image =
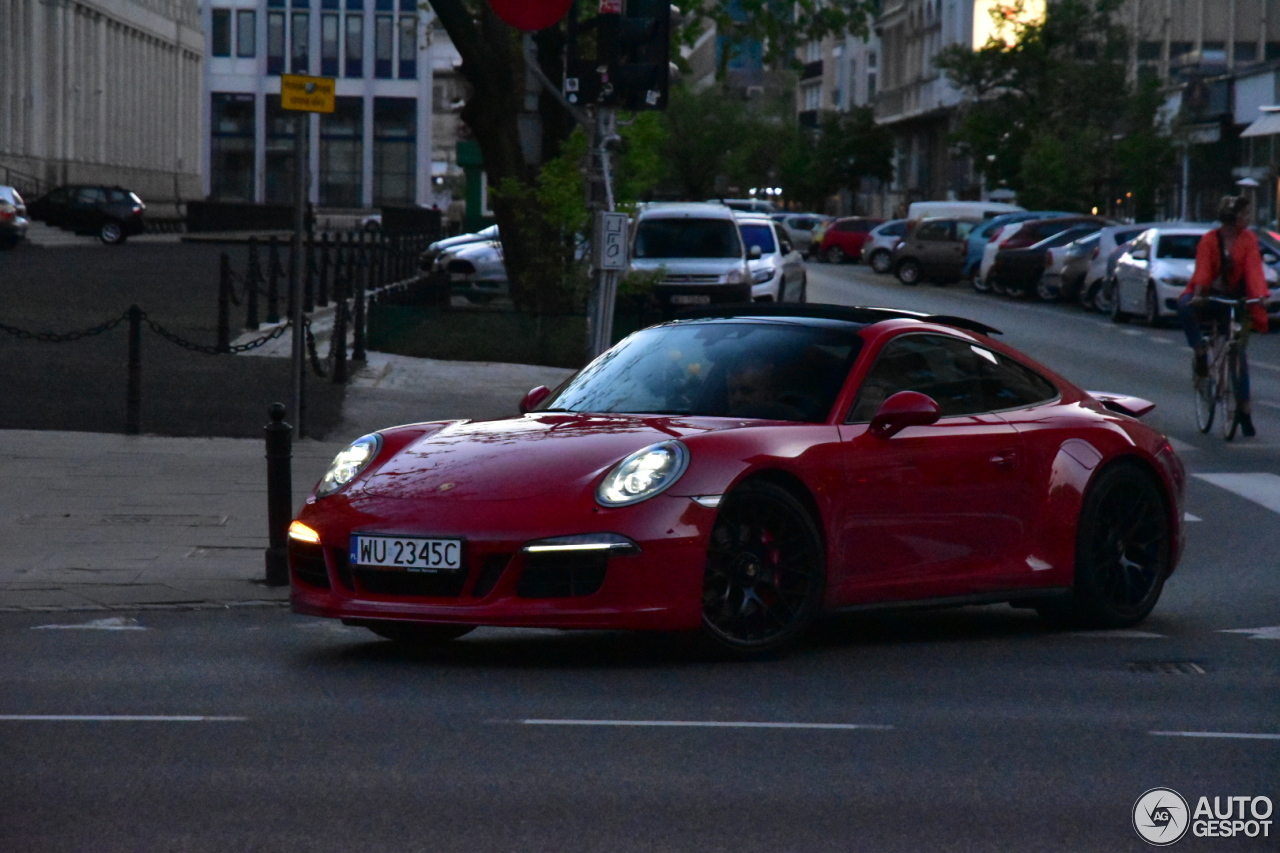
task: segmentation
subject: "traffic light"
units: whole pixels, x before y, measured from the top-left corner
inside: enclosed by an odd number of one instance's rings
[[[596,103],[628,110],[666,109],[669,83],[670,18],[669,0],[603,0],[600,14],[578,25],[571,17],[569,35],[569,56],[565,86],[566,96],[574,103]]]

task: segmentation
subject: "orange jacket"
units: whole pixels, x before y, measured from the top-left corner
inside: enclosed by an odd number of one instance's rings
[[[1231,249],[1231,273],[1229,284],[1238,289],[1243,279],[1245,298],[1269,298],[1270,294],[1265,278],[1259,245],[1256,237],[1250,230],[1242,230],[1237,234]],[[1198,245],[1194,272],[1184,292],[1203,295],[1219,274],[1221,265],[1221,254],[1219,229],[1213,229],[1203,236]],[[1266,302],[1251,304],[1249,308],[1255,331],[1266,332],[1268,328]]]

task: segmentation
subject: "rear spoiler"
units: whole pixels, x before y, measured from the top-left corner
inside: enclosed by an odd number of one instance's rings
[[[1136,418],[1141,418],[1153,410],[1157,404],[1144,399],[1132,396],[1107,392],[1089,391],[1090,395],[1096,399],[1106,408],[1111,411]]]

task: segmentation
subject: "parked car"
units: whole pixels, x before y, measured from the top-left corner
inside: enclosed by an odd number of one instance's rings
[[[792,245],[783,225],[762,214],[738,213],[736,217],[743,243],[747,250],[748,263],[752,277],[752,298],[756,301],[789,302],[804,302],[806,297],[806,273],[802,256]]]
[[[938,218],[914,221],[909,224],[906,232],[894,250],[891,260],[891,267],[902,284],[914,285],[923,280],[948,282],[960,279],[963,270],[969,232],[982,221],[975,219]]]
[[[446,273],[449,279],[451,293],[464,296],[472,303],[484,303],[509,293],[509,284],[500,240],[492,239],[458,244],[441,253],[433,262],[433,271]]]
[[[869,236],[871,230],[885,221],[866,217],[846,217],[833,220],[822,233],[821,242],[812,254],[825,261],[838,264],[850,260],[857,261],[861,255],[862,248]]]
[[[497,224],[486,227],[477,232],[458,235],[432,242],[419,256],[419,268],[424,271],[430,271],[433,267],[436,258],[445,251],[468,243],[499,240],[499,234]]]
[[[806,258],[810,257],[815,230],[829,218],[821,214],[809,213],[774,213],[769,216],[776,221],[781,223],[786,230],[792,245]]]
[[[1158,325],[1162,320],[1176,315],[1177,301],[1194,271],[1197,248],[1201,239],[1212,228],[1206,225],[1194,226],[1174,226],[1153,227],[1141,233],[1120,257],[1115,267],[1115,290],[1111,305],[1111,319],[1121,324],[1134,316],[1139,316],[1149,325]],[[1264,273],[1272,297],[1268,309],[1269,313],[1280,307],[1280,292],[1276,271],[1270,266],[1280,262],[1280,256],[1268,248],[1263,248]]]
[[[1019,211],[999,215],[986,220],[971,232],[968,243],[966,262],[962,277],[972,279],[976,278],[982,262],[984,249],[987,244],[1001,235],[1010,236],[1003,231],[1007,226],[1033,219],[1042,219],[1078,215],[1059,211]]]
[[[1100,239],[1099,232],[1094,232],[1067,245],[1063,254],[1062,266],[1057,285],[1059,299],[1070,301],[1077,300],[1089,269],[1098,248]]]
[[[985,220],[1009,213],[1023,212],[1024,208],[1014,204],[986,201],[947,201],[921,201],[911,203],[908,207],[907,218],[912,220],[939,217]]]
[[[734,210],[717,203],[648,204],[636,214],[631,237],[630,272],[657,275],[654,292],[660,307],[667,311],[690,306],[751,301],[752,279]]]
[[[884,274],[891,272],[893,251],[905,233],[909,220],[905,219],[896,219],[885,222],[871,230],[867,239],[863,246],[861,260],[877,273]]]
[[[1098,310],[1109,314],[1112,286],[1112,278],[1117,260],[1123,252],[1121,248],[1146,230],[1161,224],[1154,222],[1109,226],[1098,231],[1099,239],[1080,288],[1075,295],[1080,304],[1088,310]]]
[[[96,235],[105,244],[123,244],[129,236],[143,233],[145,206],[141,199],[130,190],[117,186],[85,185],[70,185],[57,188],[28,205],[30,218],[79,234]]]
[[[1134,626],[1148,616],[1182,556],[1185,468],[1163,434],[1138,420],[1153,404],[1123,395],[1087,392],[992,337],[996,330],[975,321],[883,309],[783,304],[714,309],[633,333],[553,391],[541,386],[524,395],[520,416],[491,421],[445,420],[389,428],[359,438],[339,453],[289,528],[287,552],[294,612],[335,619],[409,646],[447,642],[481,626],[698,632],[723,655],[766,655],[798,640],[825,611],[895,602],[904,606],[1008,603],[1033,608],[1055,623],[1111,630]]]
[[[29,225],[26,205],[16,188],[0,184],[0,249],[8,249],[14,247],[25,238]]]
[[[1076,225],[1085,224],[1096,224],[1100,228],[1110,224],[1107,220],[1096,217],[1075,215],[1071,216],[1056,216],[1011,223],[984,247],[982,261],[978,275],[973,278],[974,289],[983,292],[1002,292],[1002,286],[999,280],[991,275],[996,255],[1001,249],[1025,248]]]
[[[1077,225],[1050,236],[1028,247],[1000,249],[997,253],[990,274],[993,280],[1000,282],[1007,296],[1021,297],[1032,294],[1046,301],[1056,301],[1058,297],[1057,280],[1060,274],[1062,253],[1065,247],[1079,238],[1097,232],[1098,225]],[[1052,277],[1049,282],[1044,281],[1051,273]]]

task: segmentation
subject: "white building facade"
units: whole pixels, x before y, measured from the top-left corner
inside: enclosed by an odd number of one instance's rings
[[[155,213],[201,193],[199,95],[204,44],[195,0],[0,0],[0,183],[9,181],[30,195],[66,183],[119,184],[139,193]]]
[[[293,200],[296,180],[295,121],[307,121],[311,203],[324,208],[354,209],[383,205],[432,204],[433,63],[429,17],[414,0],[200,0],[207,55],[203,96],[205,196],[213,200],[287,203]],[[336,110],[331,114],[300,114],[280,108],[280,74],[291,73],[336,78]]]

